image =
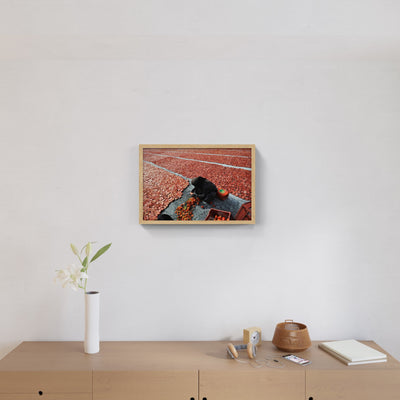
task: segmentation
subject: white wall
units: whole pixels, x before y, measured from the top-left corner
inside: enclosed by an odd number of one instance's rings
[[[0,5],[0,261],[0,355],[24,340],[83,340],[83,296],[53,284],[54,268],[74,262],[68,243],[84,244],[88,240],[97,240],[100,245],[113,241],[112,249],[92,266],[90,287],[102,291],[101,337],[105,340],[197,340],[240,339],[243,327],[261,325],[265,339],[271,340],[275,324],[288,317],[308,324],[312,339],[371,338],[400,358],[399,282],[400,236],[400,47],[399,2],[376,0],[330,1],[132,0],[1,0]],[[257,224],[253,226],[139,226],[138,221],[138,143],[255,143],[257,147]]]

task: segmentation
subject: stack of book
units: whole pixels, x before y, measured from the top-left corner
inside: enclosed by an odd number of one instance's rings
[[[319,347],[335,357],[342,362],[348,365],[353,365],[384,362],[387,361],[387,356],[383,353],[364,344],[352,339],[353,340],[347,340],[327,342],[320,343]]]

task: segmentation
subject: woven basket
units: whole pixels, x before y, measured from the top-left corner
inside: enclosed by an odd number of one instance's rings
[[[293,322],[293,320],[285,320],[285,322],[277,324],[273,338],[272,343],[280,350],[288,352],[296,352],[303,351],[307,349],[311,346],[311,342],[308,331],[307,326],[304,324],[296,322]]]

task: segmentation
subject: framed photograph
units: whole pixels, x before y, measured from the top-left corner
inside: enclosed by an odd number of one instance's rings
[[[255,145],[143,145],[139,146],[140,199],[139,222],[143,224],[255,224]]]

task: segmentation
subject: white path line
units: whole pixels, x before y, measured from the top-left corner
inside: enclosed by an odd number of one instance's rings
[[[221,166],[230,168],[246,170],[250,171],[253,169],[246,167],[242,167],[225,164],[213,162],[199,160],[186,158],[176,156],[168,155],[167,157],[185,160],[196,162],[211,164]]]
[[[191,182],[191,179],[184,176],[180,174],[163,167],[160,166],[152,162],[148,161],[144,161],[144,163],[146,163],[158,168],[166,171],[173,174],[178,176],[190,182]]]
[[[231,155],[220,154],[204,153],[194,153],[192,154],[204,155],[217,156],[226,157],[233,157],[251,159],[251,157],[247,156]]]
[[[225,154],[220,154],[204,153],[200,153],[194,152],[191,154],[206,155],[220,157],[229,157],[240,158],[251,159],[251,157],[247,156],[242,156],[231,154],[233,155]],[[170,155],[165,153],[149,152],[152,154],[159,155],[168,156]],[[184,152],[183,150],[182,152]]]

